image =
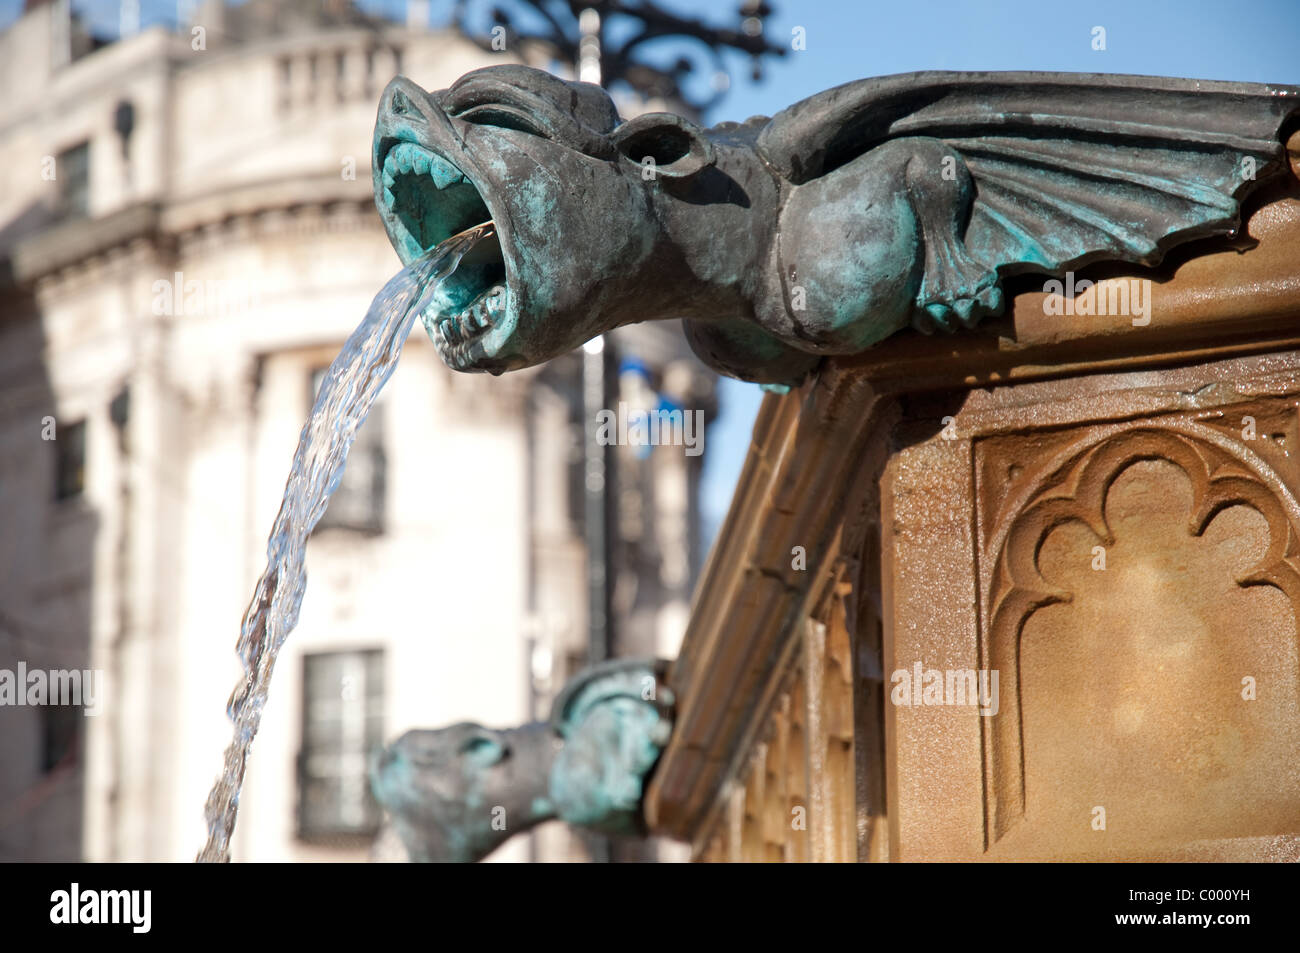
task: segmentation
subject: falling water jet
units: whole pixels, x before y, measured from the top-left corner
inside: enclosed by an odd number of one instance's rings
[[[366,315],[329,368],[300,436],[279,511],[267,541],[267,563],[244,617],[236,649],[245,672],[228,701],[227,713],[234,724],[233,740],[225,751],[223,771],[208,795],[205,810],[209,838],[195,860],[202,862],[228,862],[249,749],[258,729],[274,664],[282,645],[296,625],[306,583],[305,545],[340,480],[355,434],[393,370],[414,319],[427,307],[441,281],[447,278],[476,244],[494,234],[494,224],[488,221],[450,237],[394,276],[374,298]]]

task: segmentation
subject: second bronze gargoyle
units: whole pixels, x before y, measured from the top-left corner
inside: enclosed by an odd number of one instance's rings
[[[594,665],[572,678],[555,700],[550,720],[499,731],[468,722],[437,729],[408,731],[378,754],[372,767],[372,786],[409,858],[421,862],[473,862],[481,859],[514,835],[554,818],[584,829],[620,835],[645,834],[641,808],[645,784],[672,732],[673,693],[662,680],[668,665],[660,660],[620,659]]]

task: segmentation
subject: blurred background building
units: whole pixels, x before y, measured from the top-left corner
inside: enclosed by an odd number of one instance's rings
[[[239,673],[233,646],[317,381],[384,282],[401,267],[372,206],[369,149],[379,91],[398,72],[433,90],[474,68],[514,59],[552,66],[545,44],[488,51],[453,29],[430,29],[427,4],[410,3],[411,23],[371,18],[344,2],[201,3],[174,22],[139,30],[128,3],[112,40],[95,35],[64,2],[30,3],[0,37],[0,625],[0,669],[102,669],[107,694],[94,718],[68,707],[0,707],[0,860],[191,860],[203,839],[202,806],[230,735],[223,708]],[[471,720],[504,727],[547,716],[550,698],[589,657],[582,353],[497,379],[450,373],[418,330],[353,449],[343,481],[308,549],[309,582],[299,626],[281,655],[247,777],[233,849],[234,860],[364,860],[381,822],[366,781],[367,751],[407,729]],[[701,556],[698,457],[669,446],[619,449],[610,531],[612,654],[675,655]],[[689,353],[676,322],[626,328],[610,341],[612,399],[713,411],[714,380]],[[584,857],[585,846],[556,824],[501,851],[510,859]],[[647,105],[624,97],[624,116]]]

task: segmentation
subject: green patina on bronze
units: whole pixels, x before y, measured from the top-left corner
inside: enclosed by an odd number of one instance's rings
[[[865,80],[820,93],[774,116],[705,129],[672,114],[648,114],[622,123],[605,91],[521,66],[499,66],[470,72],[446,90],[430,94],[400,76],[384,91],[374,135],[375,202],[404,263],[455,232],[491,217],[499,240],[483,244],[452,276],[423,320],[445,361],[455,369],[500,372],[549,360],[622,323],[681,317],[696,354],[721,373],[770,384],[797,384],[826,355],[854,354],[909,326],[926,333],[969,327],[1004,308],[1004,279],[1026,273],[1054,276],[1101,260],[1154,265],[1177,243],[1231,232],[1239,223],[1241,199],[1285,168],[1280,136],[1300,105],[1300,90],[1268,85],[1084,74],[928,72]]]
[[[382,751],[371,770],[372,787],[413,861],[479,861],[512,836],[554,818],[588,829],[614,834],[644,834],[641,805],[647,779],[671,733],[672,694],[661,681],[667,663],[633,659],[612,661],[588,668],[569,682],[553,704],[551,720],[500,731],[467,722],[440,729],[410,731]]]

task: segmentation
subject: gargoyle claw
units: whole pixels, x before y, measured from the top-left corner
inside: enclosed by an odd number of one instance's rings
[[[932,293],[921,299],[912,325],[923,333],[932,334],[936,329],[951,333],[956,331],[959,326],[969,329],[974,328],[984,317],[1001,313],[1004,303],[1003,293],[997,285],[997,276],[993,273],[985,273],[973,288],[960,288],[949,295],[939,295]]]
[[[916,330],[928,335],[933,335],[937,329],[951,334],[955,330],[952,309],[947,305],[938,302],[925,305],[918,309],[913,320],[913,325]]]

